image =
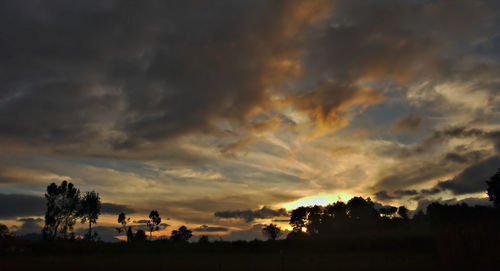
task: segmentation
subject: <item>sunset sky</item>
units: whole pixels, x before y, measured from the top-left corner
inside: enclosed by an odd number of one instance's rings
[[[259,238],[261,224],[274,222],[286,229],[287,211],[301,205],[324,204],[357,196],[369,197],[378,204],[404,205],[413,210],[424,207],[432,200],[486,204],[485,180],[500,167],[500,0],[433,0],[187,1],[0,1],[0,222],[21,234],[40,231],[45,209],[43,195],[48,184],[68,180],[82,191],[96,190],[105,204],[97,226],[102,238],[113,239],[118,212],[125,211],[139,227],[152,209],[157,209],[165,224],[157,235],[167,235],[182,224],[197,234],[218,235],[227,240]]]

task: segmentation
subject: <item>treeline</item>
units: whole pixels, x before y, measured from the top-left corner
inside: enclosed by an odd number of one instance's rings
[[[130,221],[130,217],[127,217],[125,213],[121,212],[118,216],[118,223],[122,225],[116,229],[118,233],[126,233],[127,242],[141,242],[146,241],[146,235],[145,230],[139,229],[134,233],[131,226],[126,227]],[[146,221],[146,226],[149,231],[149,240],[152,241],[152,233],[160,229],[160,224],[162,220],[157,210],[152,210],[149,215],[149,220]],[[192,231],[185,226],[181,226],[178,230],[173,230],[171,233],[170,240],[177,242],[187,242],[192,236]]]
[[[417,231],[430,233],[439,231],[445,228],[453,230],[458,229],[463,232],[469,231],[473,234],[479,230],[491,230],[500,226],[500,170],[486,182],[488,199],[493,203],[493,207],[481,206],[469,206],[464,203],[451,205],[434,202],[427,206],[425,214],[421,209],[410,219],[408,209],[403,206],[398,207],[388,206],[377,209],[370,198],[354,197],[346,203],[341,201],[325,206],[317,206],[300,207],[292,211],[289,222],[293,229],[287,238],[326,238],[347,237],[364,233],[379,234],[384,231],[390,232]],[[281,232],[276,225],[270,224],[263,231],[273,240],[270,233]]]
[[[446,227],[450,229],[458,229],[474,234],[474,230],[486,231],[500,226],[500,170],[487,181],[487,194],[494,207],[478,206],[469,206],[465,203],[453,205],[443,204],[436,202],[429,204],[425,213],[421,210],[411,217],[407,208],[403,206],[398,207],[388,206],[377,208],[370,198],[354,197],[346,203],[341,201],[325,206],[304,206],[291,211],[289,223],[293,230],[288,234],[287,239],[325,239],[354,236],[367,233],[372,234],[394,234],[406,231],[421,232],[431,232]],[[59,185],[53,183],[48,186],[45,195],[47,207],[45,215],[45,225],[42,231],[45,240],[66,239],[79,239],[72,230],[77,221],[88,224],[88,232],[82,238],[88,240],[98,240],[97,232],[92,233],[92,225],[96,223],[101,213],[101,203],[99,194],[94,191],[82,193],[71,183],[64,181]],[[125,213],[119,213],[117,221],[121,227],[116,228],[118,233],[125,234],[128,242],[147,241],[146,231],[139,229],[134,232],[129,219]],[[153,233],[160,229],[162,219],[157,210],[152,210],[149,215],[149,220],[144,221],[149,232],[149,239],[151,242]],[[192,231],[185,226],[171,232],[170,241],[187,242],[192,236]],[[278,239],[282,234],[282,230],[275,224],[269,224],[262,227],[262,233],[272,240]],[[5,225],[0,225],[0,238],[9,238],[13,236]],[[208,236],[202,236],[199,242],[208,242]]]
[[[371,200],[360,197],[354,197],[346,203],[340,201],[326,206],[317,206],[299,207],[291,212],[290,223],[293,229],[288,235],[287,239],[306,238],[321,239],[346,238],[369,234],[391,234],[389,233],[400,234],[405,231],[431,232],[435,230],[440,230],[444,227],[462,228],[474,225],[483,225],[489,227],[500,226],[500,212],[498,208],[483,206],[469,206],[465,203],[453,205],[443,204],[435,202],[427,206],[426,212],[418,211],[411,219],[405,206],[398,207],[388,207],[377,209]],[[272,231],[281,231],[277,226],[271,224],[265,228],[273,227]]]

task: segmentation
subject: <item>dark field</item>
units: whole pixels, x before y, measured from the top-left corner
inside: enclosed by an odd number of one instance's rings
[[[222,253],[168,254],[163,253],[145,254],[126,253],[122,254],[87,255],[75,254],[60,256],[13,256],[2,260],[1,270],[131,270],[142,270],[146,269],[155,270],[419,270],[433,268],[437,266],[431,255],[420,253],[387,253],[379,250],[378,252],[360,253],[291,253],[284,255],[269,252],[255,253],[228,252]]]
[[[498,251],[493,240],[472,239],[463,235],[448,232],[435,236],[412,236],[393,238],[376,238],[321,240],[288,240],[264,242],[260,241],[244,242],[218,242],[202,244],[192,243],[177,244],[169,242],[150,242],[130,244],[122,243],[91,243],[82,241],[46,243],[37,243],[27,246],[11,247],[2,253],[0,270],[160,270],[457,270],[487,268],[491,269],[499,264]]]

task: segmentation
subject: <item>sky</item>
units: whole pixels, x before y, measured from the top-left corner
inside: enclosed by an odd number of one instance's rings
[[[185,224],[197,235],[203,234],[228,240],[261,238],[261,224],[276,223],[286,231],[288,211],[301,205],[326,204],[356,196],[370,197],[376,204],[422,209],[432,201],[454,203],[487,204],[485,181],[500,168],[500,31],[500,2],[495,0],[427,0],[193,1],[0,1],[0,222],[9,226],[19,234],[38,232],[43,224],[45,205],[43,195],[48,184],[68,180],[83,192],[93,190],[99,192],[104,210],[96,226],[101,237],[114,240],[118,212],[126,212],[137,228],[143,227],[150,210],[157,209],[163,220],[163,227],[155,236],[168,236],[173,229]]]

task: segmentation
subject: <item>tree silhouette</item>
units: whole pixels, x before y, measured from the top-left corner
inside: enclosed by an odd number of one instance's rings
[[[81,224],[88,221],[89,225],[89,230],[86,236],[87,240],[92,240],[92,224],[95,224],[100,214],[101,204],[99,194],[94,191],[89,191],[91,192],[86,192],[81,201],[80,210],[80,216],[82,216]]]
[[[374,205],[370,198],[365,199],[361,197],[354,197],[348,201],[347,205],[348,215],[352,222],[370,222],[378,219],[379,215],[378,211],[374,207]]]
[[[198,243],[202,244],[206,244],[209,243],[209,239],[207,235],[203,235],[198,239]]]
[[[9,229],[6,225],[2,224],[0,224],[0,239],[5,239],[11,237],[11,235]]]
[[[409,219],[408,214],[408,209],[404,206],[400,206],[398,209],[398,214],[402,219],[407,220]]]
[[[298,207],[292,211],[290,218],[290,222],[289,222],[292,227],[294,232],[302,232],[306,225],[307,221],[308,214],[308,210],[307,207]]]
[[[488,187],[487,188],[487,193],[490,201],[492,201],[494,206],[498,208],[500,208],[500,169],[487,181],[486,182]]]
[[[126,232],[127,240],[127,242],[129,242],[133,241],[134,237],[134,234],[133,234],[131,226],[129,226]]]
[[[158,230],[159,230],[159,225],[161,222],[161,218],[159,215],[158,211],[154,210],[152,210],[149,215],[150,220],[148,220],[147,224],[150,234],[149,238],[151,242],[152,233],[153,231]]]
[[[80,201],[80,191],[74,187],[72,183],[68,183],[67,181],[63,181],[59,186],[54,183],[50,184],[47,188],[47,192],[44,194],[47,201],[47,209],[45,215],[45,225],[42,231],[45,237],[53,241],[59,233],[61,237],[66,238],[68,231],[72,230],[78,216],[78,208]]]
[[[281,229],[272,223],[266,226],[262,229],[262,233],[270,239],[272,240],[276,240],[281,234]]]
[[[185,226],[181,226],[178,230],[174,230],[172,231],[170,239],[173,241],[180,242],[187,242],[192,236],[192,231],[186,228],[188,227]]]
[[[127,241],[129,242],[131,241],[133,236],[132,235],[131,229],[130,226],[127,232],[127,224],[130,220],[130,218],[127,218],[124,212],[120,213],[117,220],[122,226],[121,228],[117,228],[115,229],[119,232],[117,233],[121,233],[123,232],[127,234]],[[130,230],[130,235],[129,233]]]
[[[140,229],[139,229],[133,237],[133,241],[135,241],[142,242],[146,240],[146,234],[144,230]]]

